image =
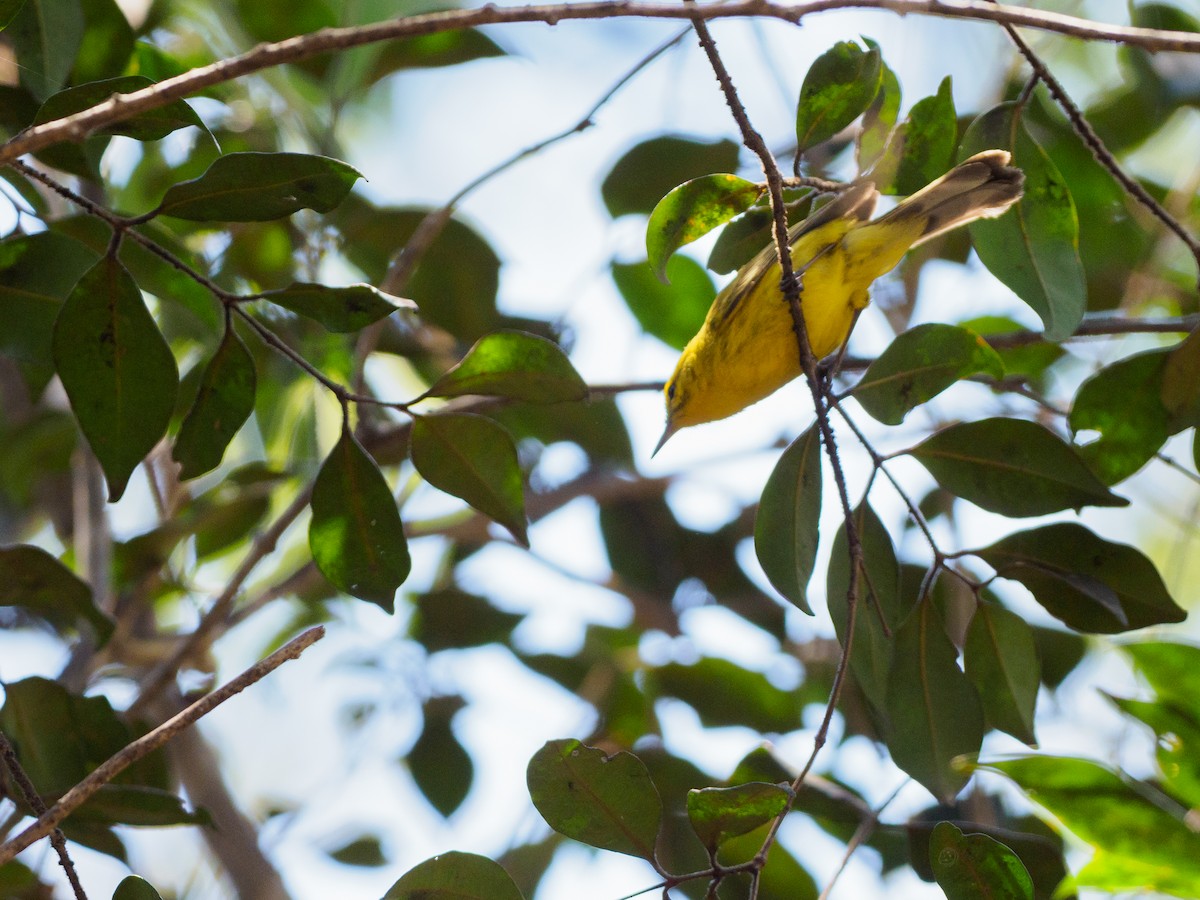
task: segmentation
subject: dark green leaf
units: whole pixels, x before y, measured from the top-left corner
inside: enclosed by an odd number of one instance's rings
[[[549,741],[531,758],[527,771],[527,784],[533,804],[550,826],[566,836],[591,846],[652,860],[662,814],[662,802],[646,768],[636,756],[622,751],[611,755],[572,739]]]
[[[669,284],[664,284],[655,277],[647,261],[630,264],[612,263],[612,277],[626,304],[644,330],[676,350],[682,350],[702,325],[716,293],[713,281],[704,268],[687,256],[673,256],[666,267]]]
[[[26,0],[10,19],[6,34],[16,54],[20,83],[39,100],[44,100],[64,85],[73,66],[84,35],[85,21],[82,5],[76,0]]]
[[[408,576],[411,564],[402,522],[392,493],[379,469],[347,428],[323,465],[313,486],[309,544],[315,563],[325,577],[340,590],[378,605],[388,612],[393,612],[395,591]]]
[[[6,28],[14,16],[18,13],[26,0],[0,0],[0,30]]]
[[[455,851],[451,851],[434,857],[416,866],[399,879],[386,893],[383,900],[522,900],[522,895],[510,877],[499,864],[483,856]]]
[[[173,185],[164,196],[155,213],[196,221],[254,222],[282,218],[307,207],[321,213],[329,212],[341,202],[362,175],[346,163],[326,157],[294,153],[237,152],[219,157],[200,178]]]
[[[763,193],[761,186],[731,174],[712,174],[693,179],[671,190],[654,208],[647,223],[646,242],[648,261],[658,279],[665,283],[669,281],[666,270],[668,261],[679,248],[694,241],[748,209]]]
[[[188,811],[182,799],[170,791],[142,785],[122,784],[104,784],[72,815],[79,821],[91,823],[116,824],[145,827],[193,824],[210,824],[209,814],[202,810]]]
[[[964,648],[964,660],[966,673],[978,691],[988,723],[1030,745],[1035,743],[1034,716],[1040,677],[1040,664],[1032,632],[1023,619],[995,604],[980,602],[967,630]]]
[[[880,59],[881,81],[878,93],[863,115],[862,126],[857,139],[857,159],[859,171],[866,172],[881,158],[886,149],[889,136],[897,121],[902,95],[900,84],[894,71]],[[870,48],[874,51],[878,47],[874,42],[864,38]]]
[[[427,392],[427,396],[450,397],[469,395],[499,396],[539,403],[551,403],[584,399],[587,394],[587,386],[557,344],[536,335],[515,331],[498,331],[485,336],[475,343],[462,360],[438,379]]]
[[[256,387],[256,376],[253,358],[232,328],[227,326],[223,339],[204,370],[194,403],[181,425],[172,450],[172,457],[181,464],[180,478],[187,481],[218,467],[229,444],[253,410]]]
[[[116,94],[128,94],[153,86],[154,82],[142,75],[126,75],[84,84],[61,91],[48,98],[41,106],[32,124],[36,125],[66,117],[100,104]],[[141,141],[158,140],[179,129],[194,126],[207,133],[207,128],[196,112],[182,100],[177,100],[165,106],[139,114],[104,128],[102,133],[122,135]]]
[[[373,868],[386,865],[389,861],[383,852],[381,840],[376,834],[364,834],[332,850],[326,851],[329,857],[344,865]]]
[[[608,212],[615,218],[630,213],[650,213],[672,188],[692,178],[717,172],[735,172],[738,167],[739,145],[729,140],[706,142],[671,136],[648,139],[629,150],[614,166],[600,187]]]
[[[134,51],[134,34],[126,15],[115,0],[81,0],[85,24],[83,38],[69,79],[72,84],[81,85],[121,75],[126,70]]]
[[[1048,341],[1061,341],[1071,334],[1081,321],[1087,306],[1087,293],[1078,250],[1079,223],[1069,188],[1056,166],[1026,130],[1013,103],[1003,103],[974,121],[964,136],[960,154],[963,159],[984,149],[1005,148],[1012,152],[1013,164],[1025,173],[1024,197],[1009,214],[995,219],[976,221],[969,226],[972,240],[982,262],[1041,317]]]
[[[970,776],[955,762],[959,756],[978,754],[984,733],[983,711],[976,690],[957,664],[957,650],[947,636],[933,603],[926,600],[914,610],[895,633],[894,657],[887,690],[887,709],[889,721],[887,744],[896,764],[928,789],[943,803],[950,803]],[[870,608],[859,611],[861,615],[871,615]]]
[[[415,782],[428,801],[443,817],[447,817],[460,807],[470,790],[475,775],[472,760],[453,732],[451,722],[455,713],[466,704],[460,696],[434,697],[426,703],[424,709],[424,726],[419,737],[407,755],[406,760]]]
[[[801,88],[797,110],[796,131],[799,151],[804,151],[833,137],[867,109],[879,91],[882,77],[881,57],[877,46],[865,51],[854,42],[840,42],[817,58],[807,72]]]
[[[754,536],[756,554],[772,586],[797,607],[811,615],[812,610],[807,600],[807,588],[815,565],[822,494],[821,445],[819,429],[814,424],[791,444],[780,457],[764,488],[755,520]]]
[[[1153,563],[1136,548],[1102,539],[1080,524],[1065,522],[1048,525],[1011,535],[976,553],[1003,577],[1021,582],[1044,608],[1074,629],[1087,632],[1114,633],[1169,622],[1181,622],[1187,614],[1174,603]]]
[[[787,787],[776,784],[753,782],[726,788],[691,789],[687,796],[687,814],[693,829],[705,848],[713,852],[728,839],[745,834],[772,820],[787,808],[790,800],[790,792]]]
[[[89,623],[102,646],[113,632],[113,622],[94,605],[90,588],[57,559],[39,547],[28,545],[0,548],[0,606],[20,606],[58,625],[80,619]]]
[[[800,724],[801,705],[798,693],[777,687],[764,673],[744,668],[728,660],[715,657],[704,657],[691,665],[671,663],[657,667],[647,673],[647,691],[654,695],[675,697],[693,706],[705,727],[746,726],[761,732],[785,733],[796,728]]]
[[[739,269],[765,247],[773,242],[774,216],[769,206],[760,203],[724,227],[717,238],[706,264],[707,268],[719,274],[727,274]],[[789,227],[798,223],[809,215],[816,193],[810,191],[796,200],[786,202],[786,210]],[[669,263],[667,274],[673,285],[676,281],[676,276],[672,274]]]
[[[984,834],[965,834],[949,821],[943,821],[934,826],[930,844],[930,861],[937,881],[949,900],[1034,900],[1033,880],[1018,856],[1004,844]]]
[[[769,848],[753,900],[818,900],[820,891],[813,877],[779,841],[775,841]],[[766,827],[726,840],[721,849],[721,859],[730,863],[748,862],[762,849],[766,835]],[[728,878],[722,882],[720,897],[724,900],[751,900],[750,881],[745,877]]]
[[[957,117],[954,109],[950,76],[941,81],[937,94],[918,101],[912,108],[905,120],[893,133],[880,167],[894,167],[895,175],[882,192],[906,195],[916,193],[948,170],[953,162],[953,155],[957,140]]]
[[[1200,333],[1193,331],[1179,344],[1169,350],[1164,368],[1160,399],[1170,415],[1170,430],[1173,435],[1186,428],[1200,426]]]
[[[493,421],[479,415],[446,414],[414,418],[410,439],[410,454],[417,471],[432,485],[463,500],[508,529],[520,543],[527,545],[522,474],[512,440],[504,428]]]
[[[950,426],[935,434],[909,451],[947,490],[987,510],[1009,516],[1033,516],[1086,506],[1126,506],[1128,501],[1110,492],[1092,473],[1071,447],[1043,426],[1029,421],[1004,418],[991,418]]]
[[[448,31],[418,36],[387,42],[371,70],[368,81],[374,81],[397,70],[442,67],[456,65],[480,59],[504,56],[506,52],[483,33],[473,28],[457,31]]]
[[[978,335],[962,327],[935,323],[917,326],[899,335],[885,351],[872,363],[854,389],[853,395],[874,418],[888,425],[898,425],[912,409],[937,395],[956,382],[970,375],[983,372],[996,379],[1003,377],[1004,371],[1000,356]]]
[[[409,635],[432,653],[447,649],[480,646],[491,643],[504,642],[522,619],[521,615],[500,610],[485,598],[454,588],[443,588],[419,595],[415,600],[415,610],[409,626]]]
[[[329,331],[337,333],[356,332],[400,309],[415,310],[417,305],[410,300],[387,294],[370,285],[363,283],[340,287],[332,287],[316,283],[301,283],[297,282],[284,289],[265,292],[261,298],[284,308],[317,321]]]
[[[124,878],[117,887],[111,900],[161,900],[161,896],[151,884],[139,876],[131,875]]]
[[[178,377],[174,356],[146,308],[136,283],[118,261],[106,257],[83,275],[62,306],[54,326],[52,348],[56,367],[80,427],[100,462],[109,485],[109,499],[115,501],[123,494],[131,473],[164,434],[174,408]]]
[[[891,539],[885,527],[865,500],[854,512],[854,520],[862,546],[865,571],[858,580],[858,601],[850,666],[863,692],[877,711],[885,711],[889,675],[891,671],[894,648],[892,635],[909,613],[901,591],[899,565]],[[827,604],[839,642],[846,647],[850,561],[845,523],[836,534],[832,547],[827,574]]]

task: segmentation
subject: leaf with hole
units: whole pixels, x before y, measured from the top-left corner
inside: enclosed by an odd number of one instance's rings
[[[175,405],[178,377],[174,357],[143,301],[136,282],[116,259],[106,257],[83,275],[62,306],[53,328],[52,349],[56,367],[78,422],[104,472],[111,502],[120,498],[134,470],[164,434]]]
[[[528,546],[522,474],[512,438],[502,426],[484,416],[459,414],[443,414],[414,418],[410,439],[410,454],[417,471],[432,485],[463,500],[508,529],[521,544]]]
[[[396,502],[382,473],[348,428],[344,428],[340,439],[322,466],[313,487],[309,546],[318,569],[339,590],[378,605],[389,613],[394,610],[394,593],[408,576],[411,566],[407,543]]]
[[[662,813],[662,802],[645,766],[635,755],[622,751],[610,755],[571,738],[547,742],[531,759],[527,769],[527,783],[531,799],[538,811],[552,828],[570,838],[594,847],[653,860]]]

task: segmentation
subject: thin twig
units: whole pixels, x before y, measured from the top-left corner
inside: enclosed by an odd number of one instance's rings
[[[9,861],[25,849],[48,834],[98,790],[131,765],[163,745],[175,735],[209,713],[219,705],[257,682],[287,661],[298,657],[305,649],[324,636],[324,627],[316,626],[306,631],[220,688],[205,696],[145,735],[126,745],[68,791],[51,807],[38,817],[36,822],[20,834],[0,847],[0,866]]]
[[[15,749],[4,732],[0,729],[0,756],[26,803],[32,809],[34,816],[41,816],[46,812],[46,808],[36,788],[19,762]],[[50,832],[50,840],[77,900],[87,900],[86,894],[67,850],[65,834],[56,826]]]
[[[828,900],[831,893],[836,883],[847,867],[850,859],[862,843],[866,841],[877,826],[880,817],[885,809],[893,802],[900,792],[908,783],[910,779],[905,779],[879,806],[871,810],[869,814],[862,819],[847,845],[845,852],[838,868],[820,894],[817,900]]]

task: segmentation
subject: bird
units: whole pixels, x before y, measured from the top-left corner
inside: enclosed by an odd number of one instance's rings
[[[973,155],[878,218],[871,219],[880,193],[869,179],[851,183],[829,203],[789,230],[792,265],[801,278],[801,306],[813,355],[818,361],[844,346],[860,312],[869,304],[869,285],[897,265],[909,249],[976,219],[998,217],[1023,196],[1024,172],[1012,165],[1009,152],[993,148]],[[673,374],[664,387],[667,415],[666,427],[653,455],[680,429],[728,417],[763,399],[801,374],[801,363],[789,305],[781,289],[781,271],[774,243],[754,256],[716,296],[699,331],[684,348]]]

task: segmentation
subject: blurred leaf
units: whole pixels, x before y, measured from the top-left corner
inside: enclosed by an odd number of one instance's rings
[[[1004,376],[1003,364],[997,353],[978,335],[962,327],[935,323],[916,326],[898,335],[889,346],[869,367],[853,390],[853,395],[873,417],[884,424],[899,425],[907,413],[965,377],[982,372],[998,380]]]
[[[1006,148],[1012,152],[1012,164],[1025,172],[1024,198],[1004,217],[974,221],[969,227],[972,241],[982,262],[1043,319],[1046,340],[1061,341],[1074,332],[1087,308],[1087,291],[1079,255],[1078,219],[1070,191],[1059,170],[1022,124],[1016,105],[1005,102],[974,120],[964,136],[959,157],[964,158],[989,148]]]
[[[483,856],[455,851],[451,851],[434,857],[416,866],[394,883],[382,900],[467,900],[473,898],[492,900],[522,900],[522,895],[510,877],[499,864]]]
[[[916,608],[895,632],[893,661],[887,691],[888,732],[887,745],[896,764],[924,786],[942,802],[949,803],[970,777],[954,761],[960,756],[978,754],[984,734],[984,716],[977,691],[957,664],[957,650],[948,638],[933,603],[926,600]],[[869,608],[859,613],[870,615]]]
[[[1011,517],[1034,516],[1086,506],[1126,506],[1129,501],[1111,493],[1091,472],[1071,447],[1042,425],[1029,421],[1005,418],[991,418],[950,426],[936,433],[909,451],[946,489],[986,510]]]
[[[327,855],[334,860],[344,865],[373,868],[387,865],[389,861],[383,852],[381,840],[377,834],[364,834],[332,850],[327,851]]]
[[[668,284],[667,263],[678,249],[698,239],[750,207],[764,193],[761,186],[731,174],[712,174],[693,179],[673,189],[656,204],[647,223],[646,244],[648,261],[657,279]]]
[[[818,900],[819,890],[813,877],[781,842],[777,841],[770,846],[757,886],[757,892],[752,895],[750,878],[745,877],[727,878],[721,883],[721,900]],[[721,860],[726,864],[745,862],[753,858],[762,847],[766,836],[766,825],[754,831],[726,840],[721,849]]]
[[[882,64],[879,49],[873,46],[865,51],[854,42],[840,42],[815,60],[806,74],[800,91],[796,122],[797,150],[802,152],[833,137],[866,110],[879,91],[882,77]]]
[[[325,157],[295,153],[238,152],[220,156],[200,178],[173,185],[165,194],[155,213],[196,221],[251,222],[281,218],[306,208],[322,213],[328,212],[341,202],[361,175],[357,170],[343,162]]]
[[[566,836],[592,846],[646,859],[653,859],[662,813],[662,802],[644,764],[630,753],[620,752],[610,755],[572,739],[549,741],[531,758],[527,771],[527,785],[534,805],[550,826]]]
[[[129,875],[119,883],[113,895],[112,900],[161,900],[161,896],[151,884],[139,876]]]
[[[765,674],[744,668],[728,660],[717,657],[704,657],[692,664],[670,663],[656,667],[647,672],[647,690],[654,695],[676,697],[693,707],[706,727],[746,726],[760,732],[785,733],[799,727],[801,710],[796,693],[777,687]]]
[[[632,465],[632,450],[626,425],[611,397],[589,399],[581,403],[556,404],[552,406],[528,404],[510,404],[492,411],[491,416],[506,427],[517,441],[534,440],[546,446],[566,440],[579,446],[593,463],[608,462]]]
[[[211,821],[209,814],[204,810],[188,811],[182,799],[170,791],[142,785],[120,784],[103,784],[73,815],[79,821],[147,827],[158,827],[174,825],[209,825]]]
[[[948,75],[940,84],[937,93],[914,104],[904,122],[893,132],[879,169],[894,167],[895,176],[880,189],[882,193],[906,195],[914,194],[948,171],[953,162],[953,155],[958,136],[957,118],[954,107],[950,79]]]
[[[1060,345],[1041,340],[1027,342],[1024,346],[1001,347],[995,351],[1002,361],[1004,373],[1010,376],[1024,376],[1034,387],[1042,385],[1048,368],[1066,354]],[[1013,319],[1001,316],[981,316],[962,321],[959,325],[981,336],[986,340],[995,335],[1028,331]]]
[[[5,33],[16,54],[20,83],[39,100],[43,100],[64,86],[70,73],[83,40],[85,28],[85,14],[82,4],[75,0],[26,0],[11,17]]]
[[[707,142],[666,135],[645,141],[630,149],[613,167],[602,183],[601,192],[610,215],[615,218],[630,213],[651,213],[663,197],[677,185],[696,177],[713,173],[737,171],[740,145],[730,140]]]
[[[122,75],[65,89],[48,98],[41,106],[32,124],[37,125],[72,115],[97,105],[118,94],[128,94],[153,86],[154,82],[142,75]],[[179,129],[194,126],[208,134],[208,129],[197,113],[184,100],[177,100],[164,106],[138,114],[105,127],[101,133],[127,136],[140,141],[158,140]]]
[[[612,277],[626,304],[644,330],[676,350],[682,350],[702,325],[716,293],[712,279],[700,265],[687,256],[678,255],[671,258],[666,267],[669,284],[664,284],[656,278],[647,262],[624,264],[613,262]]]
[[[409,626],[409,635],[432,653],[447,649],[466,648],[507,641],[513,629],[523,620],[523,616],[498,609],[486,598],[452,587],[439,589],[418,595],[414,601],[416,607]]]
[[[1005,732],[1030,745],[1035,744],[1034,717],[1040,677],[1040,664],[1032,632],[1023,619],[995,604],[979,602],[967,631],[964,648],[965,671],[978,692],[988,724]]]
[[[21,606],[57,625],[62,625],[77,619],[85,621],[90,625],[101,647],[113,633],[113,623],[93,602],[91,589],[61,562],[39,547],[27,545],[0,547],[0,606]]]
[[[80,85],[118,76],[124,73],[134,51],[134,35],[128,20],[118,3],[113,0],[81,0],[85,25],[81,45],[75,59],[70,79],[71,83]]]
[[[857,138],[856,152],[859,173],[867,173],[883,155],[886,149],[889,135],[897,122],[902,95],[898,78],[892,69],[880,58],[881,78],[879,89],[870,105],[863,114],[862,125]],[[874,41],[863,39],[872,50],[879,49]]]
[[[780,457],[764,487],[755,520],[754,536],[756,553],[770,584],[804,613],[813,614],[807,599],[807,587],[815,567],[822,493],[822,455],[819,428],[814,424],[788,446]]]
[[[740,268],[765,247],[773,242],[774,216],[769,206],[760,202],[727,225],[718,236],[706,264],[709,269],[720,274],[727,274]],[[795,200],[790,200],[784,204],[789,228],[804,219],[811,213],[813,200],[818,196],[814,191],[808,191]],[[677,277],[671,272],[669,263],[667,275],[673,285]]]
[[[498,331],[482,337],[468,352],[462,360],[438,379],[425,394],[437,397],[454,397],[468,395],[498,396],[538,403],[554,403],[587,398],[587,387],[558,344],[537,336],[516,331]]]
[[[1005,845],[985,834],[965,834],[949,821],[943,821],[934,826],[930,847],[930,858],[937,881],[949,900],[1033,900],[1034,896],[1032,879],[1017,855]]]
[[[319,322],[326,330],[337,333],[356,332],[400,309],[415,310],[417,305],[410,300],[392,296],[364,283],[340,287],[332,287],[321,284],[295,282],[285,289],[265,292],[261,298],[291,311]]]
[[[383,45],[368,77],[370,83],[398,70],[431,68],[458,65],[480,59],[499,57],[506,55],[503,49],[483,33],[475,29],[421,35],[390,41]]]
[[[26,0],[3,0],[0,3],[0,30],[6,28],[14,16],[19,12],[25,1]]]
[[[253,359],[229,323],[219,346],[204,370],[195,400],[181,425],[172,450],[172,457],[181,464],[180,479],[185,480],[197,477],[219,466],[228,446],[253,411],[256,386],[256,377]]]
[[[408,576],[411,564],[402,522],[392,492],[382,474],[348,428],[344,428],[340,439],[322,466],[313,487],[309,544],[315,563],[325,577],[341,591],[376,604],[390,613],[394,610],[394,592]]]
[[[772,820],[789,806],[790,790],[778,784],[752,782],[725,788],[692,789],[687,796],[687,814],[693,829],[705,848],[713,852],[728,839],[745,834]]]
[[[1156,739],[1156,757],[1162,777],[1162,789],[1175,799],[1194,809],[1200,800],[1200,722],[1196,719],[1192,710],[1159,698],[1149,702],[1115,697],[1110,697],[1113,703],[1123,712],[1147,725],[1154,731]]]
[[[430,698],[424,706],[424,726],[417,740],[406,756],[407,763],[418,788],[434,808],[444,817],[448,817],[459,808],[469,793],[474,777],[474,767],[470,756],[458,740],[451,727],[452,718],[466,703],[460,696]]]
[[[1065,521],[1016,533],[974,553],[998,571],[998,576],[1022,583],[1045,609],[1074,629],[1087,632],[1115,633],[1167,622],[1181,622],[1187,614],[1174,603],[1153,563],[1134,547],[1104,540],[1080,524]]]
[[[62,306],[54,326],[52,347],[56,368],[80,425],[108,480],[110,501],[116,501],[124,492],[130,475],[164,434],[174,406],[178,377],[174,356],[146,308],[135,281],[118,261],[106,257],[83,275]]]
[[[270,492],[285,476],[260,464],[250,463],[232,472],[217,486],[196,498],[192,504],[195,514],[195,524],[190,527],[195,536],[195,554],[201,559],[220,553],[244,539],[265,516],[270,506]]]
[[[417,471],[433,486],[463,500],[508,529],[522,545],[528,546],[522,474],[512,439],[502,426],[483,416],[464,414],[438,414],[414,418],[410,438],[410,454]]]
[[[892,636],[908,614],[908,604],[901,592],[899,567],[894,547],[887,530],[865,499],[854,511],[854,520],[863,549],[864,571],[858,581],[858,602],[850,666],[863,692],[880,713],[886,709],[888,682],[893,662],[894,645]],[[826,595],[828,608],[839,643],[845,648],[847,642],[848,593],[850,582],[850,556],[844,522],[834,538],[827,573]]]
[[[1037,653],[1041,663],[1041,679],[1043,684],[1052,690],[1057,689],[1069,674],[1073,672],[1086,655],[1088,643],[1086,639],[1077,633],[1057,628],[1031,626]]]
[[[1200,713],[1200,669],[1194,667],[1200,665],[1200,648],[1189,643],[1158,641],[1141,641],[1119,645],[1119,649],[1129,655],[1138,673],[1146,680],[1161,699],[1180,703],[1191,712]]]

